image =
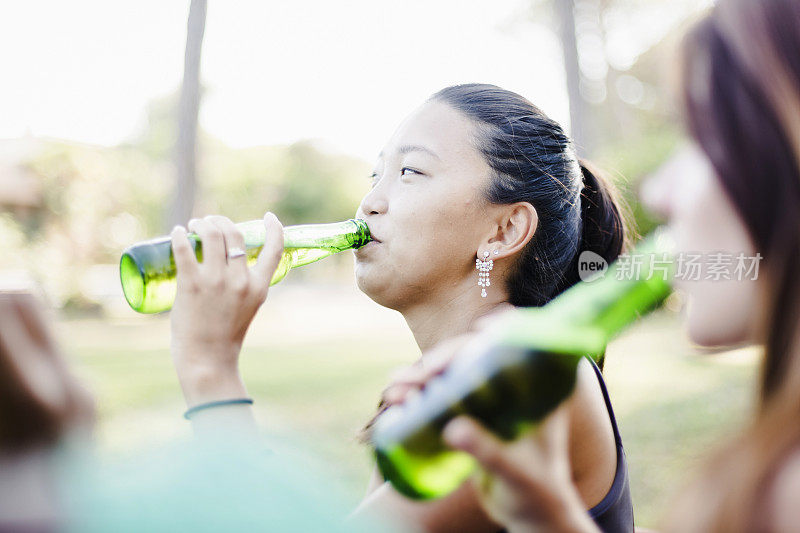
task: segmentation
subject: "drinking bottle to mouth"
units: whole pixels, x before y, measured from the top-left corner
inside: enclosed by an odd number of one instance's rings
[[[120,263],[120,277],[125,297],[130,306],[139,313],[156,313],[168,310],[173,306],[177,288],[176,273],[170,237],[166,236],[134,244],[123,252]],[[269,285],[274,285],[284,278],[290,269],[317,261],[338,252],[363,246],[371,240],[369,229],[363,220],[353,219],[337,223],[288,226],[284,228],[284,251]],[[266,230],[262,219],[236,224],[244,236],[246,259],[249,266],[254,265],[265,242]],[[202,243],[196,234],[190,232],[188,236],[198,261],[202,261]]]

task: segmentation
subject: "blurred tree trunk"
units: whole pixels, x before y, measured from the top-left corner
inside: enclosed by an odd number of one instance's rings
[[[178,224],[186,224],[192,214],[196,195],[197,183],[196,173],[198,116],[200,101],[200,74],[201,52],[206,20],[207,0],[191,0],[188,18],[183,77],[178,110],[178,128],[175,152],[177,175],[175,193],[167,218],[168,228]]]
[[[579,156],[586,157],[591,151],[590,125],[591,113],[590,104],[581,96],[581,75],[577,44],[574,12],[575,0],[555,0],[554,2],[560,28],[560,38],[562,47],[567,83],[570,113],[571,135],[575,143]]]

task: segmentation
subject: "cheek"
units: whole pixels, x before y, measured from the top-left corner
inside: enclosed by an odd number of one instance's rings
[[[392,218],[399,238],[404,237],[418,246],[427,244],[423,240],[440,246],[457,245],[465,239],[475,240],[477,221],[484,218],[478,211],[477,202],[463,191],[455,191],[451,189],[439,190],[431,189],[429,193],[407,198],[403,205],[398,207]]]
[[[692,340],[698,344],[710,346],[735,344],[754,340],[754,323],[759,315],[759,297],[760,284],[749,275],[737,272],[737,258],[741,253],[747,258],[755,257],[756,253],[743,224],[721,189],[716,186],[716,179],[695,190],[697,194],[685,197],[683,203],[675,208],[670,222],[679,252],[677,275],[675,285],[688,295],[687,318],[687,329]],[[690,274],[688,269],[681,269],[681,258],[699,257],[702,267],[699,275]],[[720,278],[710,273],[713,268],[721,269],[728,274]],[[723,263],[715,259],[717,253],[722,253],[731,259]]]
[[[707,281],[686,282],[683,287],[689,298],[686,314],[687,331],[692,341],[703,346],[718,346],[733,345],[755,341],[755,325],[754,321],[759,309],[757,282],[751,280],[733,281]]]
[[[471,201],[466,200],[423,205],[418,203],[415,209],[409,211],[398,231],[396,240],[392,244],[390,252],[398,267],[409,271],[403,276],[429,279],[463,275],[465,267],[472,266],[479,242],[479,233],[474,218],[475,206]]]

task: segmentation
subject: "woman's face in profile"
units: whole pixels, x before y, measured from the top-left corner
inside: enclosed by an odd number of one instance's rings
[[[759,341],[756,328],[763,309],[761,283],[752,279],[755,273],[742,270],[757,263],[756,252],[743,221],[739,217],[705,155],[696,146],[690,146],[679,156],[681,164],[644,184],[641,195],[645,204],[668,219],[670,231],[675,240],[677,256],[675,287],[687,295],[686,321],[689,335],[693,342],[706,346],[730,345]],[[697,269],[690,264],[699,260],[702,268],[697,276]],[[764,275],[759,264],[758,279]]]
[[[375,164],[371,190],[363,198],[356,216],[366,220],[376,241],[356,251],[355,272],[359,288],[379,304],[401,311],[423,301],[433,301],[438,297],[453,299],[453,291],[465,290],[465,280],[475,278],[475,261],[477,248],[493,227],[487,214],[491,207],[483,197],[492,171],[476,147],[473,124],[461,113],[443,103],[429,102],[419,108],[404,121],[385,145]]]

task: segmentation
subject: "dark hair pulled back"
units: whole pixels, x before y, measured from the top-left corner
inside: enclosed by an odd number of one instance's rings
[[[517,306],[540,306],[579,280],[577,256],[584,251],[592,251],[611,263],[619,255],[625,242],[624,222],[615,191],[609,182],[599,176],[578,159],[573,143],[561,127],[525,98],[513,92],[488,84],[465,84],[448,87],[433,95],[429,101],[442,102],[461,112],[477,125],[476,145],[496,175],[485,195],[490,202],[500,204],[528,202],[536,209],[539,221],[535,234],[518,258],[516,267],[506,281],[511,303]]]

